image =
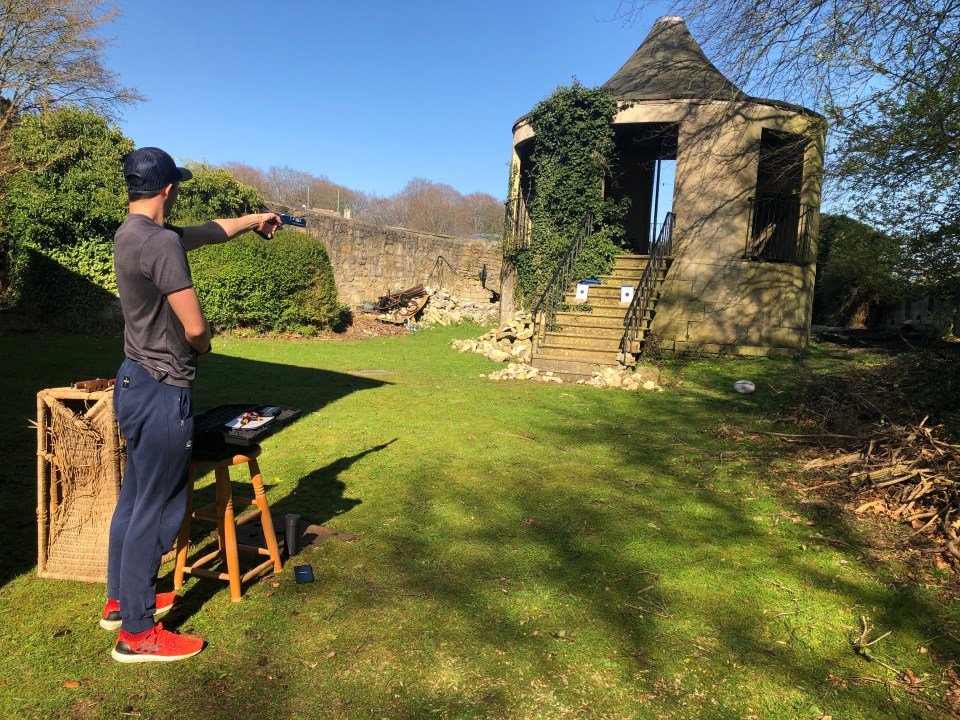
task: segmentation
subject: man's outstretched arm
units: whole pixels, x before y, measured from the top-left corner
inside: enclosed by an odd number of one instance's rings
[[[281,220],[276,213],[267,212],[245,215],[238,218],[220,219],[210,221],[201,225],[187,227],[183,228],[183,246],[188,251],[205,245],[223,243],[246,232],[256,230],[268,235],[274,232],[281,226]]]

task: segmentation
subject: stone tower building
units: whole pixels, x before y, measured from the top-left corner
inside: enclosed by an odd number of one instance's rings
[[[674,213],[672,253],[648,329],[663,351],[727,354],[772,354],[804,350],[808,343],[814,281],[825,123],[818,113],[781,101],[747,96],[710,62],[680,17],[660,17],[638,49],[604,85],[619,103],[614,125],[619,163],[604,180],[605,197],[631,199],[625,226],[630,253],[648,255],[667,211]],[[514,202],[521,203],[537,191],[531,160],[536,137],[527,116],[513,127]]]

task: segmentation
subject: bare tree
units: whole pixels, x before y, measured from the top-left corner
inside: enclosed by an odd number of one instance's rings
[[[247,164],[239,162],[228,162],[222,166],[239,183],[255,188],[264,197],[272,197],[276,190],[270,191],[270,184],[264,172],[257,168]]]
[[[346,207],[354,207],[357,203],[358,194],[350,189],[332,182],[326,176],[312,177],[309,186],[309,207],[341,211]]]
[[[409,208],[409,227],[433,233],[451,235],[456,233],[460,223],[456,216],[459,210],[458,203],[459,193],[451,186],[432,182],[422,178],[416,178],[409,181],[399,195]]]
[[[112,40],[100,35],[100,30],[120,13],[114,3],[101,0],[0,0],[0,131],[7,127],[21,114],[59,107],[68,104],[94,110],[110,119],[115,119],[119,108],[145,99],[135,90],[121,86],[117,75],[104,66],[104,49]]]
[[[684,19],[707,53],[729,77],[749,92],[769,94],[824,110],[853,110],[872,105],[895,85],[920,83],[940,58],[957,58],[960,4],[953,0],[713,0],[673,0],[665,5]],[[665,7],[659,0],[621,0],[616,16],[634,23],[642,12]]]
[[[356,203],[363,208],[362,217],[365,221],[375,224],[453,236],[466,236],[479,233],[496,234],[502,230],[503,206],[493,196],[482,193],[474,193],[464,196],[449,185],[434,182],[421,178],[414,178],[407,183],[401,191],[389,197],[361,194]]]
[[[471,223],[471,234],[500,234],[504,219],[504,205],[491,195],[477,192],[464,196],[463,201],[469,210]]]
[[[306,206],[312,209],[342,210],[347,207],[353,208],[358,217],[371,224],[457,236],[500,233],[503,220],[503,205],[492,196],[484,193],[474,193],[464,196],[451,186],[421,178],[413,178],[396,194],[386,197],[355,191],[332,182],[325,176],[318,176],[286,166],[272,167],[265,171],[240,162],[230,162],[223,166],[237,181],[255,188],[264,197],[295,209]]]
[[[265,176],[268,186],[266,196],[283,204],[293,207],[299,207],[306,204],[307,187],[313,178],[310,174],[287,166],[272,166],[266,171]]]

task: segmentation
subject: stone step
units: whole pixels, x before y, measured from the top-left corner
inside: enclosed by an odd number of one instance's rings
[[[611,315],[623,315],[629,305],[619,303],[619,297],[615,298],[600,298],[594,297],[585,303],[575,302],[566,302],[557,309],[557,314],[564,313],[588,316]],[[567,296],[563,300],[572,299],[576,300],[571,296]]]
[[[634,268],[638,267],[642,269],[649,261],[649,255],[620,254],[622,255],[616,255],[614,259],[614,268]]]
[[[574,335],[567,333],[555,333],[547,332],[544,337],[537,352],[544,351],[548,348],[562,347],[567,348],[578,348],[588,350],[595,350],[614,353],[619,349],[622,333],[607,336],[585,335]]]
[[[563,300],[566,305],[570,307],[575,307],[579,305],[589,305],[591,309],[584,312],[589,313],[595,313],[599,310],[617,310],[622,314],[629,307],[629,303],[621,303],[618,289],[615,295],[608,295],[594,294],[588,297],[588,300],[584,303],[577,301],[574,294],[570,293],[564,296]]]
[[[630,262],[620,263],[616,262],[610,273],[610,277],[620,277],[624,275],[640,277],[649,263],[649,258],[646,256],[633,256],[640,259]],[[662,271],[668,268],[672,262],[672,258],[667,257],[661,267]]]
[[[619,299],[620,295],[620,284],[615,285],[591,285],[587,290],[587,302],[590,302],[590,298],[601,297],[614,297]],[[570,294],[576,296],[576,290],[572,290]]]
[[[629,285],[636,288],[640,281],[638,276],[635,281],[631,282],[617,280],[613,281],[602,280],[600,284],[591,284],[588,288],[588,302],[593,298],[598,296],[603,297],[615,297],[619,299],[622,286]],[[575,297],[576,287],[574,286],[566,293],[565,297]],[[657,279],[658,283],[662,282],[665,277],[666,272],[662,271]],[[603,276],[603,278],[609,278],[609,276]]]
[[[597,349],[581,347],[567,344],[565,338],[562,343],[543,343],[537,349],[534,358],[551,358],[565,360],[573,360],[604,365],[612,365],[617,364],[616,356],[618,348]]]
[[[615,330],[622,333],[624,326],[624,320],[623,313],[615,315],[589,315],[574,313],[558,313],[554,322],[565,331],[576,331],[580,329]]]
[[[596,278],[601,281],[601,285],[610,286],[632,285],[634,288],[638,285],[642,277],[642,272],[636,272],[632,271],[628,272],[619,272],[615,271],[607,275],[601,275]]]
[[[599,305],[610,306],[620,305],[620,287],[593,286],[590,290],[587,298],[584,303],[578,301],[574,292],[569,292],[564,295],[563,301],[570,305],[585,304],[593,306]]]
[[[599,327],[610,327],[615,324],[623,324],[623,320],[626,316],[626,308],[601,308],[596,308],[590,313],[582,313],[574,310],[558,312],[554,321],[558,325],[595,325]]]
[[[635,262],[622,263],[616,262],[613,267],[610,274],[642,274],[648,264],[648,258],[642,256],[639,261]]]
[[[600,276],[596,279],[607,277],[611,278],[634,277],[638,279],[642,276],[647,266],[645,265],[635,268],[615,268],[607,275]],[[662,266],[660,271],[662,276],[666,271],[666,268]]]
[[[554,332],[565,332],[580,333],[596,331],[603,333],[619,329],[622,333],[625,317],[623,312],[616,316],[605,316],[601,315],[584,317],[573,313],[559,314],[554,321],[544,328],[545,331]]]
[[[563,298],[563,302],[568,306],[573,307],[584,304],[589,306],[595,311],[600,308],[608,310],[614,309],[618,309],[622,312],[626,312],[630,305],[630,302],[620,302],[620,292],[619,288],[609,288],[603,289],[603,286],[594,286],[602,289],[598,291],[591,290],[585,303],[582,303],[577,300],[574,293],[567,293]],[[660,289],[660,285],[656,289],[654,300],[659,299]]]
[[[614,256],[614,261],[615,265],[624,265],[639,264],[648,262],[651,256],[648,254],[621,253]],[[672,256],[666,256],[666,258],[669,262]]]
[[[616,363],[594,363],[577,360],[543,356],[534,358],[533,367],[543,372],[550,372],[566,381],[575,381],[581,379],[590,379],[595,372],[600,372],[605,367],[616,365]]]
[[[545,329],[547,333],[597,337],[615,336],[623,333],[624,328],[623,319],[609,318],[596,318],[587,320],[573,319],[562,323],[558,321]]]
[[[565,310],[557,312],[554,322],[557,329],[547,332],[533,357],[532,365],[543,371],[549,371],[566,379],[589,379],[595,371],[608,366],[616,366],[624,329],[625,316],[630,304],[620,302],[622,285],[630,285],[637,288],[650,257],[643,255],[619,255],[610,274],[599,277],[600,284],[589,286],[586,304],[591,311]],[[564,295],[564,302],[574,309],[578,304],[574,289]],[[652,316],[658,293],[646,314],[645,327]],[[657,280],[661,283],[666,273],[666,265]]]
[[[601,371],[601,366],[590,366],[579,363],[575,363],[567,364],[549,361],[546,367],[542,368],[542,372],[550,372],[556,377],[560,378],[563,382],[574,383],[580,380],[588,380],[592,378],[594,371]],[[540,371],[540,366],[534,366]]]

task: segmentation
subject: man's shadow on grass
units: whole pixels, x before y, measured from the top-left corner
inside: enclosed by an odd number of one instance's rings
[[[198,382],[195,406],[199,412],[221,404],[252,403],[296,407],[303,411],[300,419],[275,434],[280,437],[286,432],[298,432],[297,425],[327,405],[360,390],[374,389],[390,383],[363,376],[225,356],[214,356]],[[345,485],[338,476],[360,459],[389,445],[391,441],[350,456],[344,457],[317,469],[298,479],[282,501],[271,505],[271,516],[278,535],[283,538],[285,512],[301,514],[303,528],[308,523],[320,524],[355,507],[362,500],[344,497]],[[223,583],[203,581],[190,584],[189,591],[183,595],[178,615],[187,619],[215,594],[226,587]],[[212,524],[196,520],[191,527],[191,546],[201,543],[217,528]],[[215,485],[211,483],[195,491],[193,500],[194,508],[215,503]],[[246,469],[236,466],[231,474],[235,495],[245,494]],[[250,538],[240,541],[263,545],[262,530],[257,522]],[[241,568],[251,564],[251,555],[240,553]],[[238,527],[238,534],[254,524]],[[244,584],[244,591],[256,580]],[[282,541],[281,552],[286,555]],[[192,550],[190,558],[198,554]],[[260,542],[255,542],[259,531]]]
[[[297,489],[274,506],[274,515],[290,512],[300,514],[302,519],[307,522],[320,525],[337,516],[347,512],[357,505],[361,504],[362,500],[344,497],[345,484],[338,477],[355,463],[370,454],[381,451],[395,442],[398,438],[393,439],[362,451],[353,455],[343,457],[313,471],[299,480]]]
[[[355,463],[371,453],[379,452],[395,442],[396,438],[350,456],[346,456],[313,471],[298,480],[296,488],[283,501],[271,506],[271,514],[285,566],[293,560],[286,552],[284,536],[284,512],[297,512],[301,517],[300,547],[330,539],[357,539],[320,526],[331,518],[345,513],[360,504],[362,500],[344,497],[345,484],[338,477]],[[187,589],[180,594],[175,612],[167,624],[171,627],[189,628],[190,619],[218,592],[226,592],[226,583],[202,579],[191,583],[188,575],[186,579]],[[215,542],[216,524],[195,520],[191,525],[191,547],[187,561],[212,549],[213,544],[199,551],[199,545],[209,539]],[[238,540],[242,543],[265,547],[260,523],[255,521],[238,527]],[[215,502],[215,486],[210,484],[194,493],[194,508]],[[168,590],[172,583],[173,563],[162,571],[159,584],[162,590]],[[249,566],[261,561],[263,557],[240,553],[241,573]],[[264,571],[259,578],[244,583],[242,589],[243,594],[253,585],[269,577],[271,573]],[[226,570],[223,561],[215,561],[212,569]]]

